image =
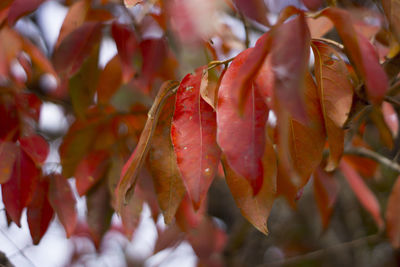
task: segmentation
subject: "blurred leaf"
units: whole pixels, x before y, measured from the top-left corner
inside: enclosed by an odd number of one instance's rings
[[[18,155],[19,155],[20,151],[18,147],[15,143],[11,142],[4,141],[0,141],[0,184],[6,183],[11,177],[13,171],[13,167]]]
[[[400,43],[400,2],[397,0],[382,0],[382,5],[387,18],[390,24],[390,26],[399,43]]]
[[[26,154],[27,153],[36,164],[43,164],[47,157],[49,152],[49,145],[45,139],[42,136],[34,134],[34,135],[27,136],[19,139],[20,145]]]
[[[27,213],[27,219],[31,235],[33,242],[36,246],[40,241],[43,236],[46,232],[51,221],[53,217],[54,212],[52,207],[49,202],[48,197],[49,185],[49,181],[48,177],[43,177],[38,183],[31,202],[28,206]]]
[[[268,9],[267,8],[264,1],[262,0],[233,0],[239,12],[248,17],[266,26],[269,26],[269,22],[267,18]]]
[[[75,175],[74,175],[76,182],[77,193],[81,196],[85,195],[88,191],[91,188],[103,177],[105,172],[108,165],[108,161],[109,153],[106,151],[92,151],[79,163],[75,171]]]
[[[50,180],[50,187],[48,193],[48,198],[51,205],[56,213],[58,218],[63,226],[66,232],[67,237],[70,237],[74,232],[77,222],[76,200],[74,196],[70,185],[66,179],[62,175],[58,174],[51,174],[49,178]]]
[[[4,205],[8,214],[13,222],[15,222],[20,228],[20,220],[22,211],[31,201],[33,195],[36,189],[38,181],[40,175],[40,171],[32,160],[23,150],[19,150],[16,156],[16,158],[12,172],[11,177],[8,181],[1,186],[2,192],[2,197]]]
[[[114,94],[120,87],[122,83],[122,72],[120,63],[120,59],[118,55],[116,55],[108,62],[104,69],[101,73],[99,78],[99,82],[96,90],[99,104],[107,104],[111,99]]]
[[[360,202],[363,207],[371,214],[377,225],[379,229],[383,229],[384,225],[384,222],[381,215],[380,207],[378,201],[373,193],[365,184],[363,180],[359,175],[349,164],[342,160],[340,164],[340,168],[344,175],[351,188]]]
[[[318,208],[322,223],[324,229],[327,229],[329,222],[339,191],[339,185],[337,181],[333,175],[324,171],[320,166],[314,171],[314,192],[316,203]]]
[[[25,15],[32,12],[38,8],[44,1],[45,0],[28,0],[30,1],[22,0],[14,0],[12,4],[11,5],[8,15],[8,25],[13,26],[18,19]]]
[[[386,212],[386,222],[387,226],[386,231],[391,243],[392,243],[393,247],[398,248],[400,247],[400,208],[399,204],[400,200],[400,178],[398,177],[392,189],[388,202]]]
[[[85,20],[90,7],[90,1],[86,0],[79,0],[81,1],[77,1],[70,7],[61,27],[56,44],[55,43],[55,48],[58,48],[61,43],[65,38],[65,37],[78,28],[83,24]]]

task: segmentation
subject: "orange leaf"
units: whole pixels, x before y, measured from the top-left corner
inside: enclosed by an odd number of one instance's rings
[[[154,133],[161,111],[165,101],[168,97],[178,85],[178,82],[174,81],[168,81],[162,85],[153,104],[153,105],[148,114],[148,119],[145,125],[137,145],[134,151],[131,155],[129,159],[125,164],[122,170],[121,176],[115,192],[116,198],[116,207],[117,211],[121,210],[123,204],[128,202],[129,199],[134,191],[135,184],[136,184],[139,172],[144,162],[150,147],[150,142]]]
[[[351,109],[353,92],[351,83],[348,78],[350,74],[348,72],[345,64],[338,53],[330,46],[319,41],[313,41],[312,44],[315,60],[315,72],[318,88],[318,95],[320,100],[330,152],[326,170],[330,171],[337,167],[343,152],[344,140],[344,131],[342,127],[346,120]]]
[[[369,188],[364,184],[363,180],[355,170],[349,165],[345,161],[341,161],[340,166],[341,171],[343,172],[344,176],[358,199],[363,207],[371,214],[380,230],[384,227],[384,222],[381,215],[380,207],[378,201],[375,196]]]
[[[97,91],[98,99],[99,104],[107,104],[110,100],[116,91],[120,88],[122,81],[122,72],[120,63],[120,59],[118,55],[116,55],[108,62],[104,69],[101,73],[99,78],[99,82],[96,91]]]
[[[241,211],[242,215],[260,231],[265,234],[268,234],[267,222],[276,194],[276,176],[277,172],[276,165],[277,164],[276,159],[275,152],[270,141],[267,138],[262,162],[264,169],[264,181],[260,192],[255,196],[253,196],[253,192],[251,186],[237,173],[230,167],[225,157],[223,156],[223,163],[226,181],[237,205]]]
[[[400,198],[400,177],[398,177],[392,189],[388,202],[386,212],[386,216],[387,229],[386,227],[387,234],[392,244],[396,248],[400,248],[400,204],[399,206]]]
[[[148,163],[148,167],[152,176],[160,208],[163,212],[165,223],[170,225],[180,204],[186,192],[177,164],[170,133],[171,123],[174,110],[175,101],[175,97],[171,96],[167,101],[161,113],[158,125],[156,127],[149,151]]]

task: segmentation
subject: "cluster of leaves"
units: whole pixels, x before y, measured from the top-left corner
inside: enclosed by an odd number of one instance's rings
[[[327,227],[339,191],[337,176],[342,173],[362,205],[371,214],[379,230],[386,229],[394,246],[400,247],[400,222],[398,202],[400,195],[400,179],[394,186],[388,201],[385,224],[378,200],[362,178],[374,176],[378,166],[371,158],[383,163],[388,161],[369,149],[375,145],[366,142],[367,128],[373,125],[380,135],[379,144],[391,150],[398,132],[397,105],[399,58],[400,7],[397,1],[381,1],[386,17],[368,10],[349,10],[332,6],[324,8],[322,1],[303,1],[304,10],[290,5],[281,11],[275,23],[270,23],[264,1],[227,0],[224,6],[215,1],[125,1],[125,6],[118,1],[106,0],[99,1],[81,0],[64,2],[69,8],[53,50],[43,51],[14,27],[18,19],[36,10],[44,1],[5,0],[0,5],[0,183],[8,221],[20,225],[21,215],[25,207],[33,243],[38,244],[56,213],[68,236],[88,235],[98,248],[105,233],[110,229],[120,230],[130,238],[137,227],[144,201],[150,206],[155,221],[162,212],[168,228],[160,233],[157,251],[175,244],[176,239],[187,239],[203,264],[218,264],[227,239],[226,234],[206,212],[207,193],[214,179],[224,179],[242,215],[261,232],[268,234],[267,220],[275,199],[283,195],[294,208],[309,180],[313,176],[315,197],[323,225]],[[62,173],[47,170],[45,161],[49,153],[49,142],[38,133],[38,122],[43,101],[52,101],[61,105],[75,117],[59,149]],[[222,11],[241,15],[246,27],[267,28],[253,47],[245,49],[233,58],[226,60],[240,42],[224,23],[222,30],[215,27],[217,14]],[[180,73],[187,73],[184,62],[177,59],[179,49],[186,46],[205,51],[208,62],[177,82]],[[102,38],[113,38],[118,52],[102,69],[98,66]],[[77,222],[76,202],[71,183],[66,180],[73,177],[79,196],[86,196],[87,218],[85,222]],[[111,227],[111,219],[115,210],[120,216],[123,227]],[[343,44],[322,37],[334,29]],[[42,78],[49,75],[57,82],[56,86],[46,86]],[[372,25],[363,19],[371,15],[380,23]],[[15,63],[23,67],[24,76],[13,71]],[[154,28],[163,33],[154,38]],[[212,37],[219,42],[208,42]]]

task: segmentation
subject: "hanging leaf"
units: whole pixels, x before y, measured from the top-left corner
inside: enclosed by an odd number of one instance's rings
[[[173,116],[171,128],[171,135],[178,166],[188,193],[196,210],[199,208],[216,173],[220,156],[220,150],[217,145],[216,140],[216,116],[214,110],[200,97],[200,86],[202,74],[202,69],[198,69],[194,75],[188,74],[182,81],[177,92],[174,116]]]
[[[308,65],[309,54],[310,34],[303,13],[299,13],[295,18],[273,29],[272,33],[273,43],[270,53],[271,59],[271,64],[274,80],[274,93],[276,97],[281,103],[284,108],[288,110],[291,116],[298,121],[303,123],[307,122],[306,107],[304,103],[304,79]],[[291,47],[290,51],[286,47]]]
[[[400,247],[400,206],[398,205],[400,200],[400,178],[398,177],[392,189],[388,202],[386,212],[386,222],[387,226],[386,231],[391,243],[392,243],[393,247],[398,248]]]
[[[139,172],[144,162],[150,147],[150,142],[154,133],[161,111],[164,105],[165,100],[172,94],[174,89],[178,86],[178,82],[174,81],[168,81],[162,85],[153,104],[153,105],[148,114],[148,118],[145,125],[137,145],[130,157],[123,167],[120,179],[115,192],[116,198],[116,209],[120,211],[124,203],[126,204],[134,191],[135,184],[136,184]]]
[[[314,173],[314,192],[315,198],[324,229],[327,229],[329,222],[339,191],[339,185],[337,181],[333,175],[324,171],[319,166]]]
[[[337,167],[343,152],[344,140],[344,131],[342,127],[347,119],[351,108],[353,93],[352,86],[349,79],[349,73],[344,62],[336,51],[328,45],[318,41],[313,41],[312,44],[315,60],[315,72],[318,88],[318,93],[325,125],[325,129],[329,146],[330,152],[326,170],[330,171]]]
[[[121,219],[124,230],[124,232],[125,236],[129,239],[131,239],[133,234],[139,225],[143,204],[144,203],[142,198],[135,193],[130,199],[129,198],[128,204],[123,207],[121,213]]]
[[[265,234],[268,234],[267,222],[276,194],[276,183],[277,165],[275,152],[271,142],[266,138],[266,145],[262,161],[264,169],[264,179],[262,187],[259,193],[255,196],[253,196],[253,191],[250,185],[246,182],[244,178],[237,174],[229,165],[225,158],[222,159],[225,174],[225,178],[235,201],[243,216],[248,220],[260,231]]]
[[[67,237],[70,237],[73,233],[75,229],[77,222],[76,200],[74,196],[70,185],[66,179],[62,175],[58,174],[52,174],[49,176],[50,182],[50,187],[48,193],[48,198],[50,203],[62,225],[63,225],[66,232]]]
[[[27,213],[27,219],[31,235],[33,242],[36,246],[40,241],[43,236],[46,232],[51,221],[53,217],[54,212],[52,207],[49,202],[48,198],[49,182],[48,177],[44,177],[39,181],[33,196],[32,200],[28,206]]]
[[[230,167],[241,176],[248,180],[253,190],[254,196],[261,190],[264,176],[263,172],[262,159],[264,153],[265,143],[265,126],[268,115],[268,111],[267,107],[258,91],[252,84],[249,90],[250,94],[247,98],[242,117],[237,110],[238,104],[239,88],[233,85],[243,62],[247,60],[252,50],[253,49],[247,49],[236,57],[231,64],[222,79],[218,94],[217,119],[217,141],[223,152]]]
[[[96,248],[99,248],[102,238],[106,231],[108,230],[111,223],[111,219],[113,212],[111,205],[111,197],[109,191],[105,182],[103,182],[98,184],[90,190],[86,196],[87,212],[87,221],[89,229],[91,236]]]
[[[278,129],[280,134],[278,138],[278,150],[281,160],[278,172],[278,193],[284,195],[293,205],[299,191],[306,185],[309,180],[311,175],[322,160],[322,156],[326,137],[317,87],[311,75],[308,72],[305,77],[305,95],[304,99],[306,106],[306,113],[310,123],[304,124],[296,120],[289,115],[286,125],[283,125],[283,122],[279,122]],[[278,120],[282,120],[281,114],[277,113]],[[281,133],[286,130],[288,131],[287,135]],[[287,140],[279,140],[287,136]]]
[[[337,8],[327,8],[320,13],[320,14],[329,18],[334,24],[342,40],[348,56],[353,62],[358,72],[365,81],[366,89],[369,99],[375,104],[380,104],[382,101],[388,87],[388,81],[387,76],[379,62],[377,54],[371,43],[361,34],[356,31],[352,24],[353,24],[351,14],[345,10]]]
[[[383,229],[384,225],[384,222],[382,218],[379,204],[375,196],[371,191],[365,184],[363,180],[355,170],[349,165],[345,161],[341,161],[340,166],[341,171],[343,172],[344,176],[358,199],[363,207],[371,214],[375,221],[379,229]]]
[[[180,204],[186,192],[177,164],[170,133],[172,117],[174,112],[175,98],[176,97],[172,96],[166,100],[166,103],[161,113],[157,127],[156,127],[149,151],[148,163],[148,167],[153,179],[159,205],[163,213],[165,223],[170,225]]]
[[[16,223],[20,228],[20,220],[23,209],[29,204],[36,189],[36,188],[40,174],[40,171],[30,157],[23,151],[19,150],[16,156],[12,172],[11,177],[8,181],[1,185],[3,202],[5,206],[7,213],[12,221]]]

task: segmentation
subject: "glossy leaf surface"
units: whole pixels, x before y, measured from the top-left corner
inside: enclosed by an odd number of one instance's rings
[[[265,145],[265,126],[268,115],[268,110],[266,105],[260,94],[253,86],[249,89],[250,94],[247,98],[242,117],[239,113],[238,108],[238,101],[239,89],[231,84],[235,82],[235,78],[243,63],[251,53],[251,48],[238,55],[228,68],[221,82],[218,94],[217,119],[217,141],[226,157],[227,162],[233,170],[243,177],[248,180],[252,187],[255,196],[261,189],[264,175],[262,163]]]
[[[216,115],[212,107],[200,97],[200,86],[202,74],[202,69],[198,69],[194,75],[188,74],[182,81],[177,92],[175,107],[171,128],[171,135],[178,166],[187,190],[195,208],[198,209],[206,194],[216,173],[217,168],[220,156],[220,150],[217,145],[216,140]]]

